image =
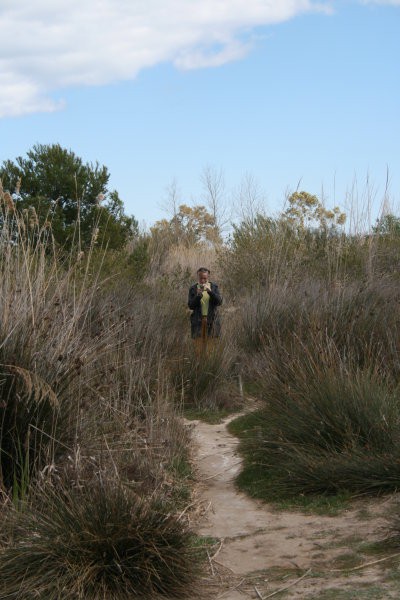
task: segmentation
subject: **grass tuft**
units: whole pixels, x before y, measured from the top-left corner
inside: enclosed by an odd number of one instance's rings
[[[46,598],[123,600],[128,597],[155,598],[160,597],[183,598],[192,587],[197,573],[198,555],[193,546],[192,535],[177,518],[162,511],[158,502],[141,499],[116,483],[103,483],[99,480],[80,489],[44,490],[20,512],[12,510],[5,522],[5,531],[9,533],[9,538],[0,551],[0,597],[14,599]]]

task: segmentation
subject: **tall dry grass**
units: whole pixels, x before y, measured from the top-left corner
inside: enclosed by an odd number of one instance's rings
[[[114,514],[118,535],[130,527],[131,512],[118,512],[118,504],[127,493],[151,501],[145,511],[138,507],[137,518],[148,528],[132,542],[144,555],[138,585],[143,596],[170,592],[180,598],[188,584],[184,570],[190,573],[197,559],[188,551],[189,537],[184,532],[184,523],[175,522],[167,545],[163,532],[168,520],[166,515],[182,509],[188,495],[182,484],[188,452],[188,435],[177,415],[175,404],[176,393],[170,381],[169,364],[179,352],[182,332],[186,330],[186,316],[178,301],[180,291],[172,288],[165,295],[157,284],[132,285],[117,273],[104,281],[100,268],[93,269],[93,247],[84,255],[77,250],[66,255],[55,249],[49,225],[41,229],[35,221],[28,226],[12,205],[12,199],[3,194],[0,245],[0,362],[1,366],[0,405],[1,490],[5,503],[2,508],[18,529],[20,538],[5,540],[0,552],[0,563],[9,565],[7,556],[19,556],[2,579],[2,594],[24,598],[33,593],[29,579],[23,580],[24,558],[15,548],[19,545],[30,547],[39,535],[43,562],[49,565],[55,555],[61,571],[49,569],[36,584],[53,598],[66,589],[61,561],[68,565],[68,547],[57,534],[46,539],[54,523],[43,520],[37,489],[42,495],[43,507],[49,497],[59,512],[59,528],[72,509],[80,511],[80,502],[89,502],[99,480],[106,491],[117,485],[123,496],[109,492],[103,520],[92,521],[90,526],[102,540],[107,511]],[[76,581],[85,581],[73,597],[84,598],[88,588],[93,597],[101,597],[94,590],[99,579],[108,577],[109,597],[122,598],[129,584],[117,565],[110,569],[95,551],[91,558],[98,563],[92,568],[83,564]],[[89,543],[84,537],[76,540],[76,554],[85,553]],[[33,520],[28,524],[23,506],[28,506]],[[76,490],[67,502],[63,495],[65,489]],[[79,512],[79,527],[83,528],[87,515]],[[127,568],[131,555],[129,545],[123,570]],[[146,557],[147,547],[155,559],[151,564]],[[15,586],[16,572],[21,572],[21,584]],[[87,498],[79,498],[79,490],[87,489]],[[168,577],[176,567],[177,577]],[[130,569],[135,570],[133,557]]]
[[[325,236],[323,231],[288,233],[269,220],[263,219],[254,227],[244,227],[234,242],[221,256],[221,266],[230,277],[231,294],[240,289],[235,298],[240,320],[238,342],[246,383],[264,404],[246,460],[256,462],[259,467],[255,472],[264,480],[264,497],[338,493],[344,491],[355,493],[376,493],[397,490],[400,479],[400,413],[398,400],[400,300],[397,271],[394,267],[395,248],[400,249],[399,237],[376,234]]]

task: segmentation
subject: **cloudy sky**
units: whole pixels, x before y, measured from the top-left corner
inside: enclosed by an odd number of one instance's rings
[[[164,216],[162,210],[170,183],[176,181],[182,203],[202,202],[201,174],[207,166],[224,174],[227,198],[234,198],[244,179],[255,181],[269,214],[281,210],[287,192],[298,186],[318,195],[323,194],[327,205],[338,204],[347,209],[351,197],[365,204],[367,180],[370,196],[378,206],[382,201],[389,172],[388,201],[397,209],[400,202],[400,0],[57,0],[0,0],[0,161],[25,154],[35,143],[59,143],[88,161],[107,165],[111,173],[111,186],[119,191],[128,212],[149,224]]]

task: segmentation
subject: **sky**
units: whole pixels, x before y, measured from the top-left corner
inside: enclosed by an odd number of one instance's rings
[[[373,205],[368,218],[374,220],[383,205],[398,213],[400,201],[400,0],[56,0],[0,0],[0,162],[25,155],[35,144],[60,144],[87,162],[105,164],[111,174],[109,187],[118,191],[127,211],[146,227],[167,216],[169,190],[174,182],[179,203],[202,204],[206,201],[202,177],[206,170],[223,176],[225,201],[238,209],[241,189],[250,188],[265,212],[273,216],[283,210],[286,197],[298,188],[321,197],[328,208],[338,205],[345,211],[365,215]]]

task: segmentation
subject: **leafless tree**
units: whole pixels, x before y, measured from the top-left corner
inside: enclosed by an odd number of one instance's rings
[[[259,184],[251,173],[246,173],[243,177],[234,195],[234,208],[236,217],[241,221],[253,221],[258,214],[264,214],[265,210],[265,195]]]
[[[217,228],[220,234],[224,232],[231,220],[232,215],[227,197],[225,178],[222,168],[217,169],[216,167],[207,164],[203,169],[200,177],[203,188],[204,201],[210,213],[213,217]]]
[[[164,211],[171,219],[175,217],[179,210],[179,205],[181,202],[181,193],[178,184],[177,179],[174,177],[171,181],[166,188],[166,198],[164,202],[161,207]]]

